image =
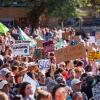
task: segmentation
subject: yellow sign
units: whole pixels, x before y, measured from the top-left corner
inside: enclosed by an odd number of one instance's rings
[[[90,52],[88,56],[88,59],[91,60],[100,60],[100,52]]]

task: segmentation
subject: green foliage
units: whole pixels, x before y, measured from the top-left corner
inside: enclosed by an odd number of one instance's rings
[[[67,17],[75,16],[75,11],[76,7],[74,3],[74,0],[62,0],[64,1],[61,0],[57,1],[59,0],[55,0],[55,4],[56,4],[52,10],[50,10],[52,11],[48,13],[52,16],[54,16],[59,17],[63,19],[65,19]]]

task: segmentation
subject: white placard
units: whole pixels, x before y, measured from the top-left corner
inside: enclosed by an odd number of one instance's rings
[[[23,82],[27,82],[31,84],[32,88],[32,91],[34,95],[35,93],[36,88],[40,85],[36,82],[36,81],[31,78],[26,74],[25,73],[23,80]]]
[[[28,56],[29,54],[29,43],[15,43],[13,47],[13,55],[16,55],[14,56],[19,55]]]
[[[49,59],[42,59],[38,61],[39,66],[41,70],[48,70],[50,67],[51,63]]]
[[[90,36],[88,42],[91,43],[95,43],[95,37],[94,36]]]
[[[99,46],[100,48],[100,40],[97,40],[96,42],[98,47]]]

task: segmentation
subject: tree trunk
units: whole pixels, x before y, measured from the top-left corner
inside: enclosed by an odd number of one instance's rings
[[[64,21],[62,21],[61,24],[62,30],[64,27]]]

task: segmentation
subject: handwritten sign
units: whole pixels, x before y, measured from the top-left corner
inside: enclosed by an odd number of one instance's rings
[[[69,39],[76,41],[80,42],[78,41],[80,41],[80,37],[78,36],[73,36]]]
[[[43,45],[44,41],[42,40],[36,40],[37,44],[37,47],[43,47]]]
[[[67,33],[63,33],[62,35],[62,39],[65,40],[70,40],[70,36],[68,31]]]
[[[44,55],[43,49],[35,49],[34,54],[33,54],[36,59],[42,59],[43,57],[43,53]]]
[[[100,40],[100,33],[96,33],[96,40]]]
[[[53,41],[49,40],[51,41],[48,41],[44,43],[43,44],[44,49],[46,53],[54,51],[54,46]]]
[[[56,51],[55,52],[56,59],[57,63],[59,63],[63,61],[72,60],[80,58],[85,58],[86,56],[85,50],[86,52],[84,45],[83,44],[79,44],[75,46],[68,46],[65,48],[60,49]]]
[[[95,52],[89,52],[88,57],[89,60],[100,60],[100,52],[96,51],[98,52],[93,51]]]
[[[55,55],[57,63],[59,63],[63,61],[66,61],[66,56],[64,55],[65,53],[65,48],[61,48],[61,49],[55,51]]]
[[[49,59],[42,59],[38,61],[39,66],[41,70],[48,70],[50,67],[51,63]]]
[[[80,58],[85,58],[86,56],[85,49],[84,45],[80,44],[79,44],[75,46],[70,46],[66,47],[65,52],[67,61],[68,60],[72,60]]]

